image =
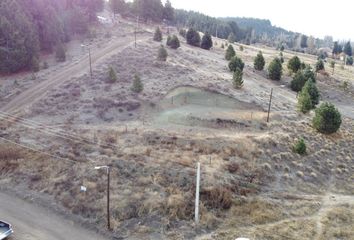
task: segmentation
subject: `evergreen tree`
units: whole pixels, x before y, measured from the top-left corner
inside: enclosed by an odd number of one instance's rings
[[[230,44],[227,49],[226,51],[225,58],[226,60],[230,61],[232,58],[233,57],[237,54],[236,53],[232,45]]]
[[[304,89],[309,93],[311,101],[312,106],[314,109],[317,104],[318,106],[320,95],[318,89],[315,83],[312,79],[309,79],[305,84],[303,88]]]
[[[158,26],[155,30],[154,36],[153,39],[155,41],[161,42],[162,40],[162,33],[159,27]]]
[[[210,49],[213,45],[212,39],[210,34],[207,31],[202,38],[201,44],[201,48],[206,50],[210,50]]]
[[[110,82],[114,83],[115,82],[117,81],[117,76],[115,71],[111,66],[109,69],[109,78]]]
[[[312,69],[310,65],[306,65],[303,72],[305,80],[308,81],[310,79],[312,79],[315,83],[316,81],[316,77],[315,73]]]
[[[274,58],[270,64],[269,63],[268,70],[268,75],[271,80],[280,80],[282,75],[282,66],[281,62],[279,58]]]
[[[57,48],[56,49],[56,60],[59,62],[65,62],[66,60],[66,54],[65,49],[63,45],[64,44],[58,44]]]
[[[354,57],[350,56],[348,57],[347,57],[346,61],[346,65],[351,65],[349,66],[353,65],[353,58]]]
[[[307,48],[308,47],[307,40],[308,42],[308,37],[306,35],[302,35],[301,37],[300,46],[302,48]]]
[[[222,50],[223,49],[225,48],[225,47],[223,43],[221,45]]]
[[[124,14],[128,7],[124,0],[109,0],[109,4],[111,11],[115,14]]]
[[[243,77],[243,71],[241,69],[237,68],[235,72],[233,74],[233,84],[234,88],[239,89],[243,87],[243,82],[244,84]]]
[[[325,69],[323,60],[319,59],[321,60],[318,60],[315,67],[316,71],[317,72],[318,72]]]
[[[351,56],[352,56],[352,47],[350,41],[348,41],[344,46],[343,51],[346,55]]]
[[[234,72],[238,69],[241,69],[239,70],[243,71],[244,65],[245,65],[241,58],[240,58],[236,56],[235,56],[230,60],[229,65],[229,67],[230,71]]]
[[[302,155],[306,154],[307,148],[305,142],[303,138],[302,138],[298,140],[293,147],[293,150],[294,152],[299,154]]]
[[[255,59],[254,60],[254,66],[255,70],[262,71],[264,69],[265,63],[265,62],[262,52],[260,51],[257,55]]]
[[[284,63],[284,59],[283,54],[284,53],[280,52],[279,57],[281,63],[283,64]]]
[[[303,113],[306,113],[310,111],[313,107],[311,100],[311,98],[309,92],[304,88],[303,88],[300,93],[298,99],[298,110]]]
[[[180,29],[179,32],[180,35],[184,38],[186,38],[186,33],[188,32],[184,29]]]
[[[137,74],[135,74],[132,87],[131,88],[132,91],[136,93],[139,93],[143,91],[143,87],[144,88],[140,78]]]
[[[231,32],[228,37],[228,42],[230,43],[234,43],[236,41],[236,37],[234,33],[232,32]]]
[[[336,41],[335,43],[334,41],[333,52],[332,50],[333,55],[337,55],[341,53],[342,51],[342,46]]]
[[[167,59],[168,54],[166,48],[165,50],[164,46],[161,45],[161,46],[158,51],[158,60],[161,61],[166,61]]]
[[[171,2],[168,0],[167,0],[164,7],[163,11],[163,15],[164,19],[165,19],[170,22],[172,22],[174,19],[174,8],[172,6]]]
[[[337,132],[342,122],[341,115],[334,105],[329,103],[322,103],[320,107],[317,108],[315,112],[315,116],[312,121],[313,125],[314,128],[321,133],[327,134],[331,134]]]
[[[135,13],[137,14],[146,22],[149,20],[157,22],[161,22],[163,19],[164,10],[164,6],[162,4],[161,0],[134,0],[132,6]]]
[[[186,36],[187,44],[194,46],[198,46],[199,48],[201,40],[199,33],[192,28],[191,28],[187,31]]]
[[[290,86],[293,91],[300,92],[305,84],[307,80],[304,75],[302,71],[299,70],[294,76],[292,82],[291,80]]]
[[[175,35],[171,36],[173,37],[169,36],[168,37],[166,45],[172,48],[173,49],[178,49],[180,46],[180,42],[177,36]]]
[[[294,57],[290,59],[287,66],[290,71],[294,73],[296,73],[301,67],[301,63],[300,59],[296,56],[294,56]]]

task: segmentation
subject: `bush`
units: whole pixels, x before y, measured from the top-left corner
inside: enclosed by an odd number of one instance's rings
[[[131,88],[132,91],[138,93],[142,92],[143,90],[143,85],[140,78],[137,74],[135,74],[132,87]]]
[[[349,56],[348,56],[346,61],[346,65],[351,65],[349,66],[353,65],[353,60],[354,62],[353,57]]]
[[[158,51],[158,57],[157,57],[159,61],[166,61],[167,59],[168,54],[167,51],[164,47],[165,46],[161,46]]]
[[[232,45],[229,45],[226,51],[225,58],[226,60],[230,61],[236,54],[236,53]]]
[[[307,80],[304,75],[302,71],[299,70],[294,76],[293,79],[290,84],[290,88],[294,91],[296,92],[300,92],[304,86]]]
[[[243,87],[243,73],[241,69],[237,68],[235,72],[233,74],[233,84],[234,88],[239,89]]]
[[[180,46],[180,42],[177,36],[175,35],[171,36],[173,37],[168,36],[166,45],[172,48],[173,49],[178,49]]]
[[[297,141],[293,147],[293,150],[294,152],[299,154],[302,155],[306,154],[307,149],[306,144],[304,140],[304,139],[301,138],[301,139]]]
[[[162,40],[162,35],[161,31],[159,27],[157,27],[154,34],[153,40],[156,41],[161,42]]]
[[[319,59],[321,60],[318,60],[315,66],[316,72],[318,72],[325,69],[323,60]]]
[[[241,45],[240,44],[239,49],[240,51],[244,51],[244,47]]]
[[[263,70],[265,65],[265,61],[261,51],[257,54],[257,55],[255,59],[254,60],[254,66],[255,70],[261,71]]]
[[[229,65],[229,67],[230,71],[234,72],[238,69],[241,69],[239,70],[243,71],[244,65],[244,63],[241,58],[240,58],[236,56],[235,56],[230,60]]]
[[[310,78],[311,79],[315,82],[316,82],[316,77],[315,73],[312,69],[310,65],[306,65],[306,66],[303,72],[305,79],[307,82]]]
[[[210,34],[207,32],[206,32],[203,37],[201,43],[201,48],[206,50],[210,50],[210,49],[213,45],[212,39]]]
[[[112,83],[117,81],[117,76],[115,71],[111,66],[109,69],[109,79],[111,83],[112,81]]]
[[[310,95],[307,89],[303,88],[300,93],[298,99],[298,104],[297,106],[299,111],[303,113],[306,113],[310,111],[313,107]]]
[[[300,59],[296,56],[294,56],[294,57],[290,59],[287,66],[290,71],[294,73],[296,73],[301,67],[301,63]]]
[[[281,62],[279,58],[274,58],[270,64],[269,63],[268,70],[268,75],[270,79],[275,80],[280,80],[282,75],[282,66]]]
[[[186,34],[187,45],[188,44],[194,46],[198,46],[199,48],[201,39],[199,33],[192,28],[190,28]]]
[[[56,59],[59,62],[64,62],[66,59],[66,55],[64,47],[62,44],[59,44],[56,49],[56,55],[55,53]]]
[[[326,102],[327,103],[320,104],[322,105],[318,108],[317,108],[315,112],[315,116],[312,121],[313,125],[314,128],[321,133],[327,134],[331,134],[337,132],[338,128],[339,129],[342,122],[341,115],[334,105]]]

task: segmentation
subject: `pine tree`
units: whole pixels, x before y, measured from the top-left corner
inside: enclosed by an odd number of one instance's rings
[[[257,55],[255,59],[254,60],[254,66],[255,70],[262,71],[264,69],[265,63],[265,62],[262,52],[260,51]]]
[[[354,61],[352,56],[347,56],[346,63],[346,65],[352,66]]]
[[[210,34],[207,31],[202,38],[201,44],[201,48],[206,50],[210,50],[210,49],[213,45],[212,39]]]
[[[236,53],[232,45],[230,44],[227,49],[226,51],[225,58],[226,60],[230,61],[232,58],[233,57],[237,54]]]
[[[243,77],[243,71],[241,69],[237,68],[235,72],[233,74],[233,84],[234,88],[239,89],[243,87],[243,82],[244,84]]]
[[[352,47],[350,41],[348,41],[344,46],[343,51],[346,55],[351,56],[352,56]]]
[[[290,84],[290,88],[294,91],[296,92],[300,92],[304,86],[307,80],[304,75],[302,71],[300,70],[294,75],[293,79]]]
[[[143,91],[143,87],[144,88],[140,78],[137,74],[135,74],[132,87],[131,90],[134,92],[139,93]]]
[[[310,78],[311,79],[315,82],[316,82],[316,76],[314,71],[313,71],[311,66],[310,65],[306,65],[303,72],[305,79],[307,82]]]
[[[171,36],[173,37],[168,36],[167,43],[165,44],[173,49],[178,49],[180,46],[180,42],[177,36],[175,35]]]
[[[172,6],[171,2],[168,0],[167,0],[164,7],[163,14],[163,18],[170,22],[172,22],[173,21],[175,16],[174,15],[174,8]]]
[[[323,103],[322,105],[315,110],[315,116],[312,121],[313,126],[318,132],[326,134],[331,134],[337,132],[341,125],[342,121],[340,112],[336,109],[334,105],[329,103]]]
[[[299,154],[302,155],[306,154],[307,149],[306,144],[303,138],[302,138],[298,140],[293,147],[293,150],[294,152]]]
[[[309,92],[304,88],[303,88],[300,93],[298,99],[298,110],[303,113],[306,113],[310,111],[313,107],[311,100],[311,98]]]
[[[164,46],[161,45],[161,46],[158,51],[158,60],[161,61],[166,61],[167,59],[168,54],[166,48],[165,50]]]
[[[117,76],[115,71],[111,66],[109,69],[109,78],[110,82],[114,83],[115,82],[117,81]]]
[[[155,30],[154,36],[153,39],[154,41],[161,42],[162,40],[162,33],[159,27],[158,26]]]
[[[198,46],[199,48],[201,40],[199,33],[192,28],[191,28],[187,31],[186,36],[187,44],[194,46]]]
[[[319,91],[315,83],[312,79],[309,79],[305,84],[303,88],[303,89],[309,93],[311,99],[311,103],[313,107],[314,109],[317,104],[318,106],[320,96]]]
[[[317,61],[315,68],[316,68],[316,72],[318,72],[325,69],[323,59],[322,61],[321,59]]]
[[[296,56],[294,56],[294,57],[290,59],[287,66],[289,70],[293,73],[296,73],[301,67],[301,63],[300,59]]]
[[[243,71],[244,65],[245,65],[241,58],[240,58],[236,56],[234,56],[230,61],[228,66],[229,66],[230,71],[234,72],[238,69],[241,69],[239,70]]]
[[[268,75],[271,80],[280,80],[282,75],[282,66],[281,62],[279,58],[274,58],[270,64],[269,63],[268,70]]]

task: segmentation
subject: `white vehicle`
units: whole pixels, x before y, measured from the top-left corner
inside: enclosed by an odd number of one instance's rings
[[[11,235],[13,232],[12,226],[9,224],[5,222],[0,220],[0,240],[4,239]]]

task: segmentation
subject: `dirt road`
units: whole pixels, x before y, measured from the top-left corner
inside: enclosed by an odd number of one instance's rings
[[[57,215],[49,210],[39,207],[34,204],[31,204],[23,200],[4,193],[0,193],[0,217],[2,220],[7,221],[13,225],[14,233],[10,240],[54,240],[81,239],[90,240],[107,239],[90,230],[85,229],[78,225],[62,217]]]
[[[87,56],[76,62],[71,65],[65,69],[59,72],[55,73],[48,79],[36,85],[31,87],[17,96],[0,110],[6,112],[13,112],[11,113],[19,112],[25,110],[33,104],[44,96],[49,90],[59,86],[60,85],[76,76],[79,76],[85,73],[89,73],[89,60]],[[111,43],[105,47],[91,53],[92,63],[93,69],[100,62],[104,59],[109,57],[118,52],[123,50],[133,44],[134,36],[128,36],[127,37],[117,38]]]

